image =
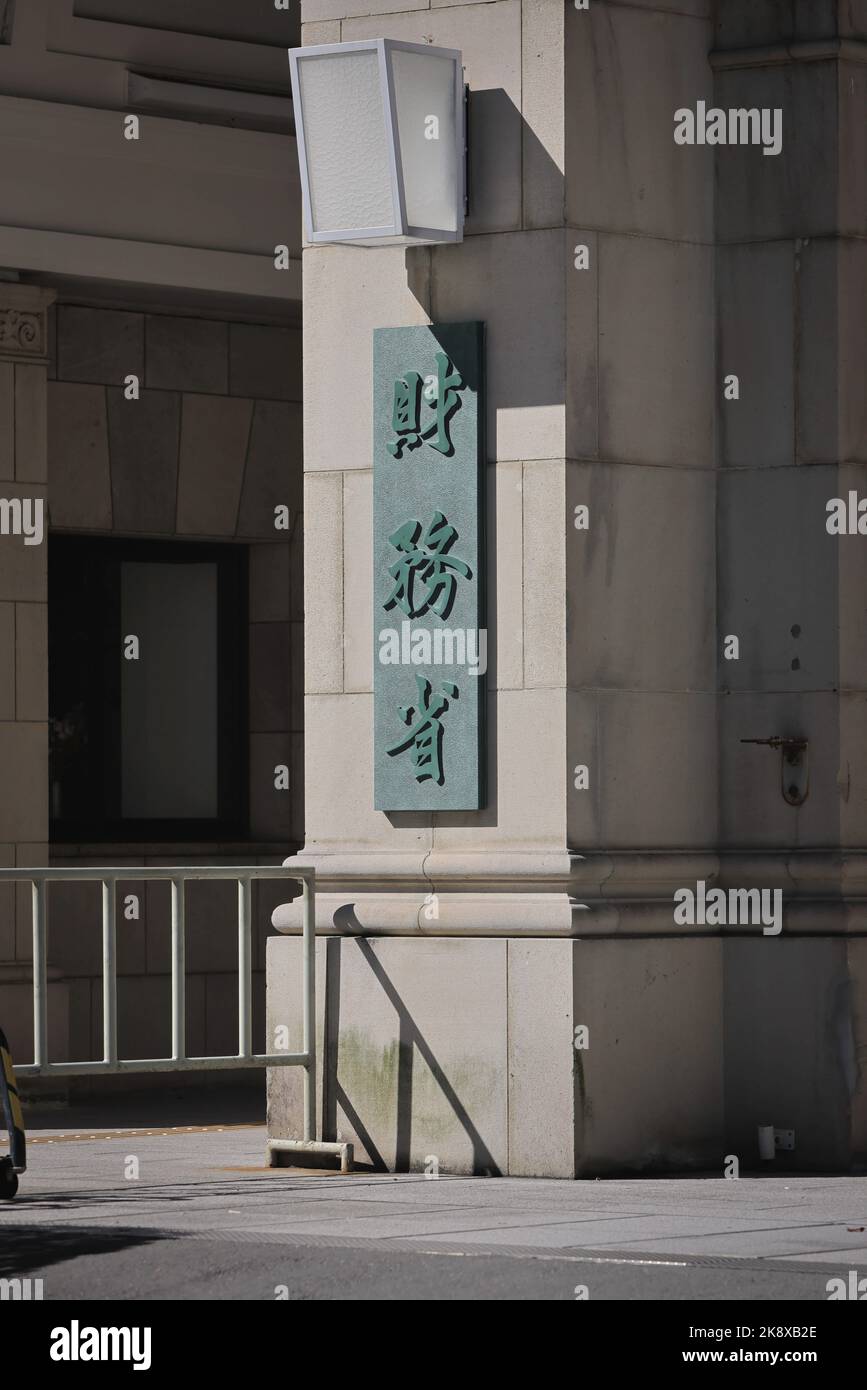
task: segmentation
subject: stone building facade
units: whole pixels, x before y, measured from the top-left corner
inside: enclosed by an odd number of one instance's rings
[[[121,1057],[158,1057],[170,1051],[170,935],[168,886],[135,881],[138,864],[280,863],[289,845],[303,843],[301,350],[298,204],[286,48],[297,39],[297,17],[266,6],[240,20],[232,4],[44,4],[0,5],[0,155],[4,169],[0,214],[0,473],[4,498],[45,499],[45,540],[37,546],[11,534],[0,537],[0,861],[6,866],[111,864],[131,869],[118,891],[118,1044]],[[86,734],[76,732],[76,651],[123,619],[96,580],[108,563],[157,575],[170,606],[180,562],[199,559],[238,579],[232,650],[220,654],[219,681],[235,694],[231,728],[221,733],[220,758],[232,762],[232,813],[181,825],[164,812],[148,821],[92,804],[70,817],[70,779],[99,780],[103,725],[118,721],[120,683],[133,673],[116,644],[99,705],[88,709]],[[85,1060],[103,1055],[99,884],[53,884],[48,891],[51,1058]],[[187,887],[187,1046],[191,1056],[237,1050],[237,908],[233,884],[198,882]],[[0,1016],[19,1062],[32,1057],[29,888],[0,887]],[[276,897],[269,884],[255,889],[254,1046],[264,1044],[264,943]],[[166,754],[145,725],[124,733],[122,777],[142,779]],[[205,713],[211,676],[192,661],[151,698],[179,699],[188,680]],[[153,603],[137,670],[145,672],[170,618]]]
[[[118,922],[120,1048],[127,1054],[168,1050],[168,897],[134,879],[139,865],[300,860],[317,872],[320,1133],[354,1139],[358,1159],[380,1167],[571,1176],[758,1163],[757,1127],[795,1131],[777,1167],[852,1169],[867,1163],[867,963],[864,901],[867,576],[860,535],[828,532],[827,501],[866,493],[867,4],[854,0],[305,0],[300,7],[215,0],[0,0],[0,480],[7,519],[16,501],[47,505],[45,540],[0,536],[0,863],[121,864],[140,915]],[[373,795],[372,346],[374,329],[472,321],[486,324],[488,615],[487,803],[480,812],[377,812]],[[469,90],[469,214],[463,243],[423,248],[304,246],[286,48],[373,37],[460,49]],[[98,921],[92,894],[50,890],[50,1055],[94,1056],[100,1031]],[[236,1023],[234,913],[228,894],[198,884],[187,913],[189,1049],[231,1051]],[[219,733],[220,760],[179,790],[168,755],[121,717],[133,669],[124,663],[126,598],[179,680],[156,682],[176,748],[198,738],[190,691]],[[257,1043],[300,1042],[299,909],[275,888],[257,900]],[[20,1059],[29,1057],[29,901],[0,887],[0,1018]],[[780,112],[782,145],[677,143],[676,112],[712,109]],[[677,916],[679,893],[779,892],[782,927]],[[269,1131],[302,1133],[299,1073],[269,1077]],[[104,699],[83,758],[73,677]],[[181,622],[227,592],[222,645],[205,642],[203,621]],[[117,768],[135,794],[118,804]]]
[[[867,1162],[867,959],[864,934],[864,552],[861,539],[828,535],[825,501],[863,486],[867,181],[864,155],[867,11],[861,3],[680,0],[453,3],[304,0],[301,31],[305,45],[383,36],[462,50],[470,92],[469,215],[463,244],[419,249],[304,247],[307,836],[302,860],[317,869],[321,941],[322,1119],[376,1165],[569,1176],[620,1171],[758,1164],[757,1127],[794,1130],[795,1146],[776,1165],[846,1168]],[[487,324],[489,611],[488,807],[478,814],[388,815],[372,809],[371,340],[375,327],[469,321]],[[782,149],[676,142],[676,112],[712,108],[781,111]],[[757,922],[678,921],[676,893],[701,886],[782,893],[783,930],[771,936]],[[285,939],[268,942],[269,1010],[276,1023],[298,962],[297,907],[275,914]],[[282,1072],[271,1079],[270,1126],[278,1133],[298,1131],[298,1078]],[[798,761],[796,796],[789,792],[788,752]]]

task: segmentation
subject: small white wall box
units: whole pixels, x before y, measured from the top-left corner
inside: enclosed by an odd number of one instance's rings
[[[762,1161],[767,1161],[772,1160],[775,1156],[775,1142],[774,1127],[771,1125],[760,1125],[758,1128],[758,1140],[759,1156]]]
[[[760,1159],[764,1161],[773,1160],[777,1151],[795,1151],[795,1132],[791,1129],[782,1129],[769,1125],[758,1126],[758,1143]]]
[[[466,105],[461,52],[381,38],[362,41],[289,49],[295,120],[307,238],[310,243],[336,243],[372,246],[459,242],[463,239],[466,180]]]

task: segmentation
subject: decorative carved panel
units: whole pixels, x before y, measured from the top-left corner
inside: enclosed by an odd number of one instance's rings
[[[47,323],[47,309],[55,297],[55,292],[41,287],[0,282],[0,358],[15,358],[27,360],[38,360],[46,357],[48,352]]]

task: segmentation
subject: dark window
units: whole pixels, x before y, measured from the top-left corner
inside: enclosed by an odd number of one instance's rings
[[[240,547],[55,537],[49,539],[50,802],[52,839],[68,841],[211,839],[246,834],[246,550]]]

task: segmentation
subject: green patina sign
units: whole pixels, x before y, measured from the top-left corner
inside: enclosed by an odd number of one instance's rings
[[[374,332],[374,711],[375,807],[386,812],[479,810],[485,803],[484,745],[487,645],[484,560],[483,325],[475,322],[411,328],[380,329]]]

